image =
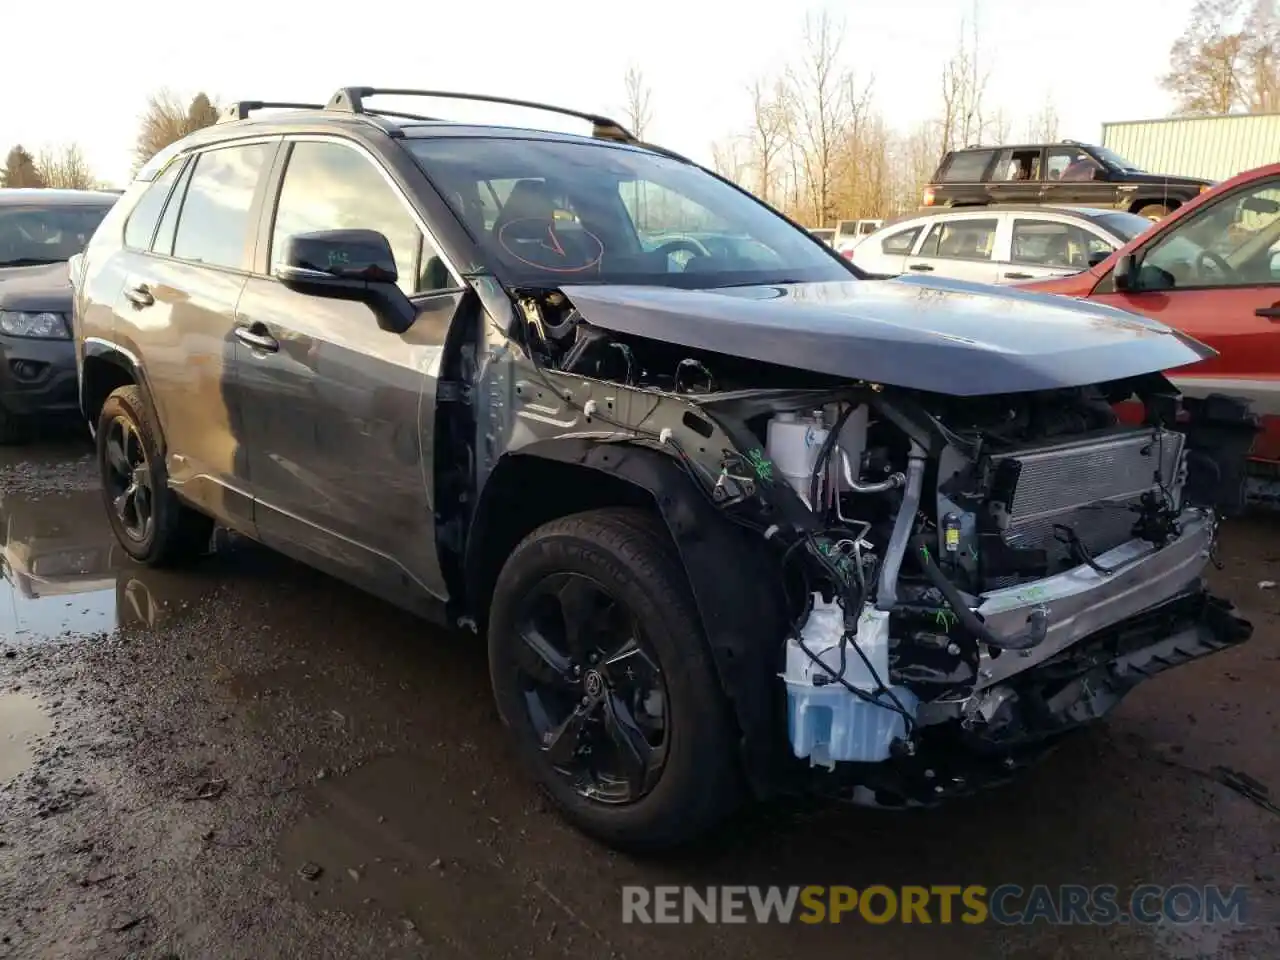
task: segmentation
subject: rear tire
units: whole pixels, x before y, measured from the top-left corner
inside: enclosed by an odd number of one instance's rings
[[[1147,204],[1140,207],[1136,210],[1137,214],[1145,217],[1153,222],[1161,220],[1171,212],[1170,208],[1161,204]]]
[[[733,727],[682,566],[664,531],[652,517],[639,510],[601,509],[557,519],[535,530],[514,550],[497,579],[490,611],[488,637],[491,679],[500,716],[513,735],[520,760],[553,801],[563,817],[585,833],[617,848],[654,849],[679,845],[707,831],[736,807],[743,793]],[[550,665],[546,654],[526,642],[533,621],[527,612],[550,598],[561,604],[573,583],[590,582],[602,598],[582,624],[599,617],[611,625],[589,634],[584,625],[576,641],[557,645],[555,625],[538,639],[569,653],[551,673],[567,682],[548,701],[536,676]],[[610,758],[623,757],[623,747],[607,721],[608,705],[613,699],[647,708],[622,715],[633,722],[629,730],[650,729],[649,703],[661,703],[661,742],[647,758],[643,776],[608,777]],[[636,693],[612,666],[619,661],[608,648],[631,635],[640,658],[627,661],[627,677],[653,669],[662,695]],[[563,697],[563,714],[575,716],[596,710],[585,706],[595,679],[602,709],[586,721],[565,753],[552,744],[554,734],[571,722],[552,712],[557,697]],[[558,605],[560,627],[569,620]],[[583,637],[601,637],[598,646]]]
[[[207,553],[214,520],[181,503],[170,488],[155,417],[140,388],[131,385],[115,389],[106,400],[99,416],[95,438],[104,501],[113,531],[126,552],[136,560],[151,566],[178,565]]]

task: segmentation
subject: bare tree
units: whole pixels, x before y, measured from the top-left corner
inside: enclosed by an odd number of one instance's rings
[[[1256,0],[1244,24],[1245,44],[1242,67],[1245,105],[1248,110],[1255,113],[1280,112],[1280,7],[1275,0]]]
[[[718,141],[711,145],[712,169],[719,175],[742,186],[750,167],[749,160],[744,155],[741,138],[733,137]]]
[[[1209,115],[1229,113],[1242,99],[1246,39],[1241,27],[1242,0],[1197,0],[1191,14],[1191,22],[1170,50],[1171,70],[1161,78],[1161,84],[1174,95],[1177,104],[1176,112],[1186,115]]]
[[[632,64],[627,70],[624,79],[626,101],[625,112],[630,132],[641,140],[645,140],[647,131],[652,120],[652,91],[645,82],[642,71]]]
[[[941,76],[941,92],[943,111],[940,119],[941,139],[944,150],[956,149],[978,141],[982,138],[987,122],[984,116],[984,99],[989,73],[981,64],[979,35],[975,3],[975,15],[969,23],[962,23],[959,42],[951,59],[944,64]]]
[[[786,147],[791,124],[789,115],[790,99],[784,82],[775,80],[767,83],[758,79],[751,86],[753,117],[750,134],[751,158],[757,177],[757,194],[768,203],[779,176],[778,166]]]
[[[16,145],[8,152],[3,170],[0,170],[0,187],[11,188],[26,188],[46,186],[41,177],[36,161],[28,151],[20,145]]]
[[[1051,95],[1047,95],[1038,111],[1028,118],[1027,125],[1027,140],[1038,143],[1052,142],[1059,139],[1059,119],[1054,100]]]
[[[41,151],[37,164],[39,174],[45,186],[64,189],[94,189],[98,182],[92,173],[78,144],[72,143],[59,148],[48,147]]]
[[[836,154],[845,125],[850,120],[849,79],[840,66],[840,53],[843,40],[843,28],[831,22],[829,14],[825,10],[816,16],[807,16],[804,31],[804,49],[799,63],[789,71],[789,82],[796,119],[796,139],[809,205],[809,222],[820,225],[828,223],[837,217],[832,191]]]
[[[185,107],[175,94],[166,89],[157,92],[149,98],[135,146],[135,164],[139,168],[161,150],[195,130],[216,122],[217,116],[216,107],[207,95],[200,93]]]

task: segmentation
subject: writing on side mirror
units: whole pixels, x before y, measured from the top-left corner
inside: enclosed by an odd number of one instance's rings
[[[376,231],[356,229],[321,231],[290,236],[285,243],[283,261],[274,274],[286,288],[307,295],[365,303],[373,312],[381,329],[395,333],[406,332],[416,319],[417,310],[397,284],[398,273],[392,250],[386,237]]]
[[[389,242],[384,235],[374,230],[351,229],[320,231],[290,236],[286,241],[282,266],[325,273],[335,278],[368,282],[396,283],[398,271]]]

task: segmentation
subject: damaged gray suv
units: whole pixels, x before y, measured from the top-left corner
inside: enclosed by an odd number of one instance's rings
[[[1252,627],[1203,585],[1222,510],[1238,506],[1242,461],[1257,427],[1247,408],[1225,396],[1184,402],[1161,373],[1212,354],[1176,331],[1101,305],[959,283],[867,280],[803,229],[728,182],[668,151],[640,142],[608,118],[505,100],[586,120],[589,135],[452,122],[369,106],[379,96],[495,100],[444,92],[343,88],[326,105],[243,103],[150,161],[106,219],[73,271],[81,410],[95,433],[107,514],[124,549],[144,564],[175,563],[204,553],[215,522],[425,615],[486,636],[494,697],[520,758],[570,822],[613,845],[670,846],[704,832],[743,800],[805,791],[877,806],[926,806],[1005,781],[1153,675],[1246,640]]]

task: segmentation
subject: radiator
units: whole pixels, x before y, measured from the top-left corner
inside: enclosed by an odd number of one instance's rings
[[[1098,554],[1128,540],[1137,517],[1134,508],[1145,493],[1162,490],[1177,508],[1184,478],[1183,456],[1184,438],[1180,433],[1150,428],[1135,428],[1096,434],[1063,443],[1025,448],[991,456],[996,478],[1003,478],[1008,518],[1006,538],[1012,546],[1047,549],[1054,569],[1070,559],[1070,549],[1055,539],[1054,525],[1069,526],[1092,553]]]

